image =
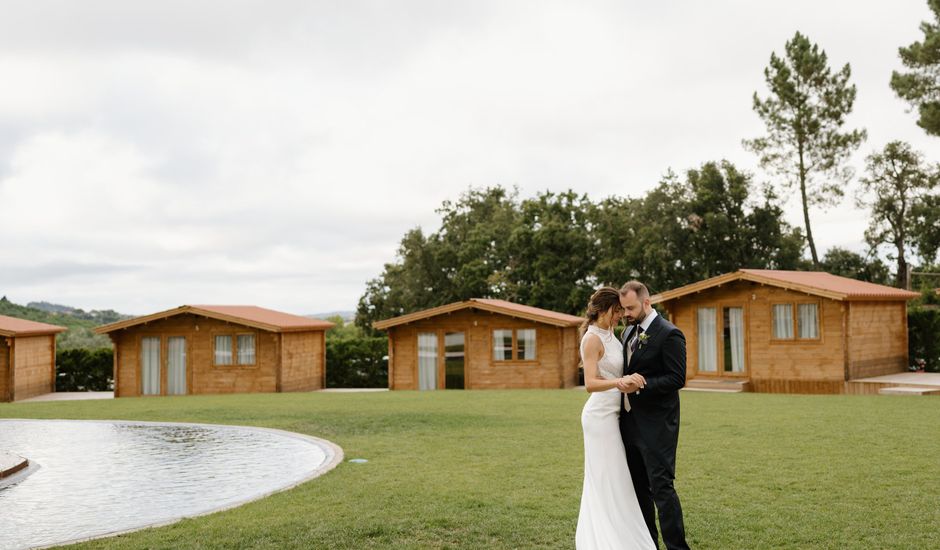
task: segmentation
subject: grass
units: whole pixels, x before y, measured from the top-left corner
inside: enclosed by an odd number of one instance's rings
[[[581,488],[582,449],[579,413],[587,394],[576,391],[511,391],[267,394],[9,404],[0,404],[0,417],[186,421],[273,427],[323,437],[341,445],[347,458],[368,458],[367,464],[344,463],[324,476],[296,488],[238,508],[161,527],[76,545],[87,548],[572,548]],[[928,397],[823,396],[685,393],[682,397],[682,422],[676,485],[684,507],[689,543],[695,549],[776,548],[940,548],[940,399]]]

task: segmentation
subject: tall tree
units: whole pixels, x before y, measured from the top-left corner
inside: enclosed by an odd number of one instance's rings
[[[940,0],[928,0],[928,5],[934,15],[934,22],[921,22],[920,28],[924,36],[922,41],[913,43],[906,47],[899,48],[899,54],[903,64],[910,72],[893,71],[890,85],[897,95],[918,110],[919,117],[917,122],[929,135],[940,136]]]
[[[923,165],[923,156],[904,142],[894,141],[887,144],[883,150],[869,155],[866,162],[866,176],[861,179],[861,188],[857,200],[858,206],[870,209],[870,222],[865,234],[866,241],[873,250],[888,244],[894,249],[893,258],[897,263],[895,286],[902,288],[906,287],[909,253],[917,243],[917,232],[914,226],[914,212],[922,207],[937,183],[936,170],[930,171]]]
[[[596,284],[594,275],[596,256],[589,215],[591,203],[586,195],[577,195],[573,190],[560,193],[545,192],[521,202],[519,222],[508,241],[513,254],[512,263],[502,278],[510,300],[552,310],[576,314],[582,313]]]
[[[753,98],[753,107],[765,124],[768,135],[743,142],[745,147],[759,155],[761,166],[782,177],[781,186],[787,191],[798,188],[801,200],[806,234],[814,266],[820,265],[810,221],[810,207],[836,204],[841,199],[844,187],[853,175],[853,170],[845,162],[866,136],[864,129],[843,131],[846,116],[851,112],[856,95],[856,86],[848,84],[851,73],[849,63],[835,73],[829,68],[827,54],[798,31],[786,44],[784,58],[772,53],[769,65],[763,73],[770,92],[766,99],[761,99],[755,91]]]

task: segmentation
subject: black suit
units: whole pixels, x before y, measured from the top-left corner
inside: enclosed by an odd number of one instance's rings
[[[627,396],[631,409],[628,413],[623,407],[620,414],[620,429],[635,490],[646,522],[654,541],[658,540],[655,516],[658,511],[663,540],[669,550],[687,549],[681,506],[673,485],[679,429],[679,390],[685,385],[686,365],[686,338],[676,326],[657,315],[650,324],[629,363],[627,357],[630,342],[634,337],[635,326],[625,331],[624,348],[625,374],[639,373],[646,378],[646,388]]]

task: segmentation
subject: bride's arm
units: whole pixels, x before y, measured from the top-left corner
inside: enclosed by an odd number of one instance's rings
[[[582,358],[584,373],[585,388],[587,392],[596,392],[609,390],[617,387],[618,379],[609,380],[601,377],[597,365],[604,352],[604,347],[599,337],[593,334],[589,334],[585,336],[584,355]]]

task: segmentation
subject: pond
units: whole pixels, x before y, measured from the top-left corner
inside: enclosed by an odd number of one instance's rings
[[[250,427],[122,421],[0,420],[0,450],[28,458],[31,467],[0,483],[0,550],[51,545],[137,529],[236,506],[293,486],[330,470],[342,460],[342,450],[328,441],[277,430]]]

